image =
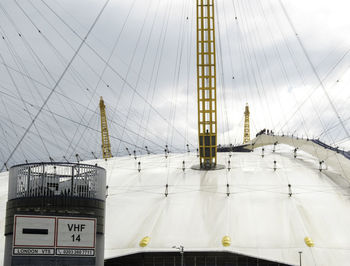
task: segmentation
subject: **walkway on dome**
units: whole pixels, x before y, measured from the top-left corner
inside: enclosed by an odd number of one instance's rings
[[[244,148],[248,150],[252,150],[255,148],[271,145],[285,144],[290,146],[295,147],[294,153],[297,157],[297,151],[300,150],[310,154],[318,159],[320,164],[320,169],[326,170],[330,167],[337,172],[350,181],[350,151],[344,151],[326,144],[317,139],[300,138],[296,136],[267,134],[264,132],[257,134],[256,138],[255,138],[245,145]]]

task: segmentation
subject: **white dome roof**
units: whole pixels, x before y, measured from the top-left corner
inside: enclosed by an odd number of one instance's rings
[[[264,158],[260,147],[251,153],[232,153],[231,159],[229,153],[218,153],[218,163],[226,166],[224,170],[208,171],[193,170],[189,167],[199,163],[196,154],[170,154],[168,158],[163,155],[148,155],[140,157],[135,160],[133,156],[112,158],[107,161],[99,160],[84,163],[95,163],[107,169],[108,196],[107,200],[105,237],[105,259],[140,252],[165,251],[174,251],[173,245],[184,245],[185,251],[227,251],[292,264],[299,264],[299,251],[303,251],[303,265],[348,265],[350,260],[350,215],[349,182],[344,176],[337,173],[338,169],[319,170],[319,160],[303,151],[298,151],[296,160],[293,155],[294,147],[283,145],[277,145],[276,152],[272,152],[273,146],[265,146],[264,151]],[[7,200],[7,173],[1,173],[0,180],[3,184],[0,189],[0,199],[1,203],[0,215],[5,216],[5,204]],[[140,247],[139,242],[146,236],[150,236],[150,242],[145,248]],[[227,247],[222,246],[222,238],[227,235],[231,238],[231,245]],[[310,249],[304,242],[304,237],[310,237],[316,245]],[[2,233],[0,251],[4,251],[4,237]],[[4,219],[1,220],[0,228],[4,229]],[[141,162],[141,172],[138,171],[138,162]],[[168,197],[164,195],[168,183]],[[290,198],[288,184],[292,185]],[[273,170],[275,160],[278,170]],[[231,170],[227,170],[230,159]],[[186,170],[182,169],[184,160]]]

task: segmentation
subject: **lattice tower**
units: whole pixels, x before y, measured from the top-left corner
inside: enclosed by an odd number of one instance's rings
[[[248,143],[250,140],[250,123],[249,121],[250,117],[250,113],[248,103],[247,103],[245,107],[245,111],[244,114],[245,118],[244,123],[244,135],[243,144]]]
[[[102,147],[103,158],[105,159],[110,158],[112,157],[111,150],[111,148],[109,136],[107,122],[105,107],[105,105],[102,97],[100,97],[100,101],[99,105],[100,107],[101,125]]]
[[[209,169],[215,168],[217,160],[217,120],[216,85],[216,68],[215,45],[214,0],[197,0],[197,82],[198,112],[198,125],[200,160],[200,168]]]

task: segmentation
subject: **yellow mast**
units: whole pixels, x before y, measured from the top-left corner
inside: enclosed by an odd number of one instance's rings
[[[199,140],[200,162],[200,167],[203,169],[210,169],[215,168],[217,160],[217,116],[216,112],[217,108],[216,99],[216,68],[215,45],[214,7],[214,0],[197,0],[197,67],[197,86],[198,108],[198,126]]]
[[[245,116],[244,127],[244,135],[243,144],[248,143],[250,140],[250,121],[249,123],[250,113],[248,103],[246,103],[244,115]]]
[[[105,109],[105,105],[102,96],[100,98],[99,106],[100,106],[101,126],[102,146],[103,159],[111,158],[112,156],[111,151],[111,147],[109,137],[107,122],[106,114]]]

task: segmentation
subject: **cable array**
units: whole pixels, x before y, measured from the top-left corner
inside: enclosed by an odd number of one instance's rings
[[[0,159],[3,170],[16,163],[37,160],[76,160],[76,154],[88,159],[101,156],[98,103],[99,95],[104,97],[114,156],[120,156],[135,152],[138,156],[149,153],[178,152],[196,151],[197,143],[195,107],[196,98],[195,83],[195,7],[187,1],[153,0],[140,4],[133,0],[125,4],[118,18],[111,18],[111,13],[120,12],[117,5],[109,5],[92,28],[80,16],[73,16],[69,8],[56,1],[29,1],[25,2],[15,1],[10,5],[0,4],[0,73],[2,80],[0,87],[0,129],[1,141]],[[299,30],[292,11],[282,2],[234,0],[216,3],[216,19],[218,62],[218,111],[221,115],[218,143],[239,145],[242,141],[243,112],[246,101],[251,108],[251,129],[256,132],[263,128],[271,128],[277,133],[318,138],[334,146],[349,149],[349,118],[346,112],[349,93],[343,89],[349,78],[348,60],[350,51],[344,42],[338,42],[318,60],[314,59],[313,51],[308,48],[305,33]]]

